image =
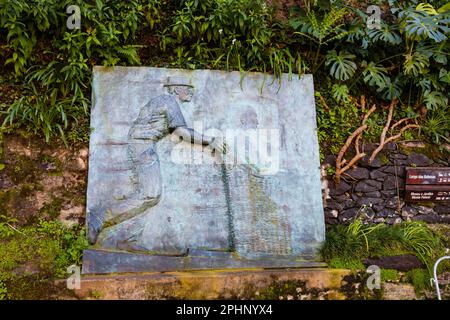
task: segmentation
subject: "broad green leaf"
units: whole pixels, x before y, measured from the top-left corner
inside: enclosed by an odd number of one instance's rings
[[[331,50],[326,57],[326,66],[330,66],[330,74],[337,79],[343,81],[350,79],[355,73],[357,66],[353,60],[357,57],[354,55],[344,51],[340,51],[338,55],[335,50]]]

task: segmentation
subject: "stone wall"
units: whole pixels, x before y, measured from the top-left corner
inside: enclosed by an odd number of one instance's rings
[[[324,196],[325,218],[327,224],[347,223],[359,215],[368,222],[393,224],[409,220],[421,220],[431,223],[450,223],[450,203],[443,204],[433,203],[405,203],[404,198],[406,167],[444,167],[450,165],[449,158],[445,158],[444,153],[433,149],[421,143],[412,143],[396,144],[392,143],[387,145],[371,164],[368,163],[368,156],[362,159],[356,167],[346,172],[343,177],[340,184],[336,184],[326,173],[328,167],[335,167],[336,156],[327,156],[322,168]],[[365,153],[370,154],[377,146],[370,144],[365,146]]]

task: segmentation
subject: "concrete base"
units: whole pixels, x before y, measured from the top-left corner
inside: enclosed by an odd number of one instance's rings
[[[174,256],[111,251],[89,249],[84,251],[83,258],[83,274],[102,274],[121,273],[165,271],[192,270],[229,269],[256,268],[303,268],[326,267],[325,263],[312,260],[312,256],[303,256],[294,258],[281,256],[263,256],[248,258],[240,257],[234,253],[226,252],[199,250],[191,250],[186,256]]]
[[[288,289],[296,293],[300,292],[306,296],[312,292],[324,292],[327,299],[345,299],[339,291],[343,277],[351,273],[347,270],[312,268],[314,269],[282,269],[264,270],[260,269],[238,270],[219,270],[163,273],[132,274],[128,275],[82,276],[81,289],[74,291],[81,299],[130,300],[142,300],[149,299],[153,300],[170,299],[238,299],[279,298],[271,295],[290,294],[279,291]]]

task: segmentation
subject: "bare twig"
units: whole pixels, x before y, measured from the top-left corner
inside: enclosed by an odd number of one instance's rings
[[[353,166],[361,159],[367,155],[364,153],[360,153],[356,155],[352,159],[345,167],[341,169],[341,174],[346,171],[348,170]]]
[[[367,125],[363,125],[353,132],[346,141],[346,142],[339,152],[337,159],[337,164],[341,164],[343,156],[348,149],[355,138],[359,135],[365,130],[367,129]]]
[[[389,111],[387,120],[380,137],[380,142],[379,146],[375,149],[371,156],[368,163],[372,163],[377,155],[384,147],[387,142],[386,141],[386,135],[389,129],[392,120],[393,114],[393,112],[398,100],[394,99],[393,99],[389,108]]]
[[[368,111],[363,120],[362,124],[365,124],[367,121],[369,117],[376,109],[376,105],[373,105],[369,111]]]
[[[343,173],[348,170],[352,167],[361,159],[367,154],[361,152],[360,145],[360,141],[362,137],[362,134],[368,127],[366,123],[370,115],[376,110],[375,104],[366,114],[363,119],[362,125],[351,134],[344,145],[341,149],[338,155],[336,162],[336,170],[335,179],[338,184]],[[356,138],[355,145],[356,155],[344,166],[345,163],[347,163],[347,160],[343,158],[345,154],[355,138]],[[361,95],[360,103],[361,107],[365,108],[366,102],[365,97]]]
[[[360,107],[363,109],[365,109],[366,103],[366,99],[364,95],[361,95],[360,100]]]
[[[412,119],[407,118],[403,118],[405,119],[402,119],[395,123],[391,128],[391,130],[395,129],[398,126],[405,122],[407,122],[411,120]]]
[[[6,222],[5,223],[5,224],[15,231],[22,234],[23,235],[24,235],[26,234],[16,228],[10,224]]]
[[[362,122],[362,125],[351,134],[344,145],[341,149],[336,160],[336,168],[335,179],[337,183],[340,183],[340,180],[343,173],[348,170],[352,167],[361,159],[367,154],[361,153],[360,146],[360,141],[362,137],[362,134],[368,127],[366,123],[370,115],[376,110],[375,104],[366,114]],[[355,145],[356,155],[344,166],[345,163],[347,163],[347,160],[343,158],[345,154],[355,138],[356,138]],[[363,95],[361,98],[361,105],[365,107],[365,98]]]
[[[398,134],[387,139],[386,142],[387,143],[391,142],[395,140],[399,139],[406,130],[416,128],[420,128],[420,126],[415,124],[411,124],[402,128]]]
[[[362,137],[362,134],[359,134],[356,139],[355,143],[355,147],[357,154],[361,153],[360,145],[360,141]]]

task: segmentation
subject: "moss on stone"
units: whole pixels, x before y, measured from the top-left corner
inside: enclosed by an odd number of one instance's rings
[[[445,151],[444,153],[442,149],[440,149],[438,145],[428,143],[424,143],[424,147],[410,147],[406,146],[403,144],[399,144],[398,147],[400,152],[406,155],[411,155],[409,154],[415,153],[422,154],[433,160],[446,160],[445,157]]]
[[[376,289],[370,290],[366,284],[370,274],[364,271],[361,271],[344,277],[342,286],[339,291],[344,294],[347,300],[383,300],[383,289]]]
[[[64,200],[64,199],[57,197],[56,197],[49,203],[47,203],[41,208],[39,212],[41,216],[44,215],[48,216],[51,219],[56,219],[60,214]]]
[[[398,271],[393,269],[381,269],[381,280],[384,282],[396,282],[400,281],[400,275]]]
[[[4,298],[11,299],[42,299],[51,298],[57,292],[67,295],[66,289],[62,291],[54,285],[53,279],[66,277],[66,267],[73,264],[79,265],[81,261],[81,251],[88,246],[83,233],[74,229],[70,230],[58,223],[41,221],[37,226],[17,227],[13,226],[14,221],[3,218],[0,222],[0,243],[0,291]]]
[[[4,215],[8,217],[11,204],[12,203],[14,199],[16,199],[19,193],[18,190],[14,189],[9,189],[5,190],[0,190],[0,215]]]
[[[436,235],[442,239],[443,243],[446,248],[450,248],[450,225],[446,224],[429,224],[428,226]]]
[[[14,164],[9,169],[8,173],[12,181],[16,184],[31,182],[35,180],[37,172],[39,171],[39,169],[36,161],[30,158],[23,156],[18,156]]]
[[[328,266],[331,268],[338,269],[349,269],[353,271],[365,269],[365,267],[363,263],[359,260],[353,259],[345,259],[342,257],[334,257],[328,262]]]
[[[55,285],[54,281],[50,278],[47,278],[40,274],[8,277],[9,278],[1,280],[2,276],[0,273],[0,283],[2,283],[5,289],[5,293],[3,299],[14,300],[46,300],[57,299],[61,297],[76,299],[76,295],[71,291],[67,289],[63,284]]]
[[[384,165],[389,165],[390,163],[389,157],[387,156],[386,152],[382,151],[383,152],[380,152],[378,156],[383,166]]]
[[[298,280],[284,281],[274,281],[270,285],[263,289],[259,291],[258,299],[265,300],[277,300],[281,297],[292,296],[297,296],[301,292],[306,292],[306,282]]]

